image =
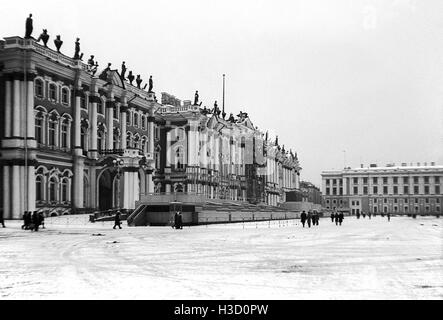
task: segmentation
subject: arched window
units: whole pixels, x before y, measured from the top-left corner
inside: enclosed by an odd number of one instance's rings
[[[81,149],[82,147],[83,151],[87,151],[88,147],[88,137],[87,128],[83,126],[81,128]]]
[[[126,116],[127,120],[126,118],[127,125],[130,125],[131,123],[131,112],[128,111],[127,114],[127,118]]]
[[[60,140],[61,148],[66,149],[70,148],[69,147],[69,132],[68,134],[69,128],[69,120],[65,118],[64,118],[61,124],[61,132],[60,130],[61,136]]]
[[[97,104],[97,112],[100,114],[104,114],[104,105],[102,100],[100,99]]]
[[[113,136],[113,149],[116,150],[120,148],[120,134],[119,130],[114,129]]]
[[[133,140],[132,135],[129,131],[127,134],[127,148],[133,148]]]
[[[184,167],[184,154],[183,149],[182,147],[178,147],[176,150],[175,155],[175,165],[177,169],[183,169]]]
[[[36,115],[35,120],[35,136],[37,143],[42,144],[44,144],[44,137],[43,133],[44,125],[44,117],[42,113],[40,112]]]
[[[56,130],[57,124],[55,121],[51,120],[50,119],[48,126],[48,145],[52,147],[55,147],[56,145]]]
[[[43,81],[39,79],[38,78],[35,82],[35,95],[40,98],[43,98],[44,94],[44,89]]]
[[[85,94],[81,94],[80,100],[80,104],[81,108],[86,109],[87,109],[86,97]]]
[[[55,101],[57,100],[57,90],[56,85],[51,83],[49,86],[49,99]]]
[[[99,130],[97,134],[97,147],[98,151],[104,150],[105,146],[105,135],[104,131],[100,130]]]
[[[63,88],[62,91],[62,104],[68,105],[69,103],[69,90],[67,88]]]
[[[43,188],[44,185],[43,178],[41,175],[38,175],[36,178],[36,201],[44,201],[44,197]]]
[[[139,122],[138,113],[134,113],[134,119],[133,117],[134,127],[138,127]]]
[[[137,133],[134,137],[133,142],[134,140],[133,145],[133,147],[137,149],[141,149],[140,141],[140,137]]]
[[[69,193],[69,180],[68,178],[64,178],[61,183],[61,201],[63,202],[67,202],[70,200]]]
[[[146,127],[146,117],[142,115],[141,120],[141,125],[142,129],[145,129]]]
[[[57,201],[57,197],[58,183],[56,178],[55,177],[51,177],[49,181],[49,200],[50,202],[54,202]]]

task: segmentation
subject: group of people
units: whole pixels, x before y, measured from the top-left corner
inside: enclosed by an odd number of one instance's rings
[[[305,212],[307,211],[303,211],[300,216],[302,225],[304,229],[307,222],[309,228],[311,227],[311,223],[314,226],[318,226],[319,224],[319,216],[318,212],[314,211],[308,211],[308,213]]]
[[[367,215],[363,210],[360,215],[360,211],[359,213],[358,211],[356,215],[358,220],[359,218],[360,220],[360,216],[363,216],[361,217],[366,218],[366,214],[370,220],[372,218],[372,214],[375,218],[377,215],[378,214],[369,212],[368,213]],[[386,213],[388,220],[389,223],[391,219],[391,213],[387,212],[389,213]],[[385,215],[385,213],[381,213],[381,216],[384,217]]]
[[[341,226],[343,222],[344,218],[344,216],[343,212],[332,212],[331,215],[331,220],[333,224],[335,222],[336,225],[340,225]]]
[[[25,230],[38,231],[41,225],[43,229],[45,228],[44,223],[44,216],[43,212],[38,213],[37,211],[25,211],[23,215],[23,224],[21,228]]]
[[[178,229],[183,229],[183,220],[182,215],[180,211],[177,211],[175,214],[174,219],[174,223],[173,228]]]

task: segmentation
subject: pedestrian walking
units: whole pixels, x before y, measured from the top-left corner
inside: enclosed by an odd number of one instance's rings
[[[319,213],[315,211],[315,223],[317,227],[319,224]]]
[[[4,221],[3,213],[3,209],[0,209],[0,223],[1,223],[3,228],[6,228]]]
[[[337,226],[339,222],[339,218],[340,216],[338,212],[336,212],[335,217],[335,223]]]
[[[331,222],[334,223],[335,217],[334,213],[332,211],[331,216]]]
[[[33,229],[31,227],[31,230],[38,231],[40,223],[40,218],[38,213],[36,212],[38,211],[34,211],[32,215],[32,219]],[[30,212],[29,213],[30,215]]]
[[[178,229],[179,227],[179,213],[177,210],[174,216],[174,221],[173,228]]]
[[[42,227],[42,229],[45,229],[44,220],[45,220],[43,212],[40,212],[39,215],[39,223]]]
[[[368,212],[368,217],[371,221],[371,214],[372,216],[371,212]]]
[[[387,214],[388,220],[389,223],[391,219],[391,214],[389,213]]]
[[[360,212],[358,211],[356,215],[358,220],[359,218],[360,220]]]
[[[307,219],[307,215],[305,211],[304,210],[301,214],[300,219],[301,217],[301,222],[303,226],[303,228],[305,228],[305,224]]]
[[[28,225],[28,211],[25,211],[23,215],[23,226],[22,224],[21,228],[26,230]]]
[[[363,212],[362,214],[363,218],[366,218],[366,214]]]
[[[122,229],[121,224],[121,212],[118,210],[115,216],[114,220],[114,224],[113,229],[117,229],[116,228],[118,225],[119,229]]]
[[[344,219],[344,215],[342,211],[339,215],[339,221],[340,227],[342,224]]]
[[[179,229],[183,229],[183,221],[182,214],[179,210],[178,213],[178,223]]]
[[[310,228],[311,226],[312,219],[312,215],[311,211],[308,211],[307,218],[308,227]]]

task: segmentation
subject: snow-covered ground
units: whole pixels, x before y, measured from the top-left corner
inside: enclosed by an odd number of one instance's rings
[[[65,216],[46,219],[46,228],[38,232],[20,230],[20,221],[6,221],[7,228],[0,230],[0,299],[264,299],[443,299],[443,219],[429,218],[414,219],[403,217],[393,218],[389,224],[385,218],[362,219],[347,218],[339,228],[328,219],[321,220],[319,227],[302,229],[298,221],[272,222],[186,227],[182,230],[175,230],[169,227],[128,227],[124,224],[122,230],[113,230],[111,222],[89,224],[87,216]]]

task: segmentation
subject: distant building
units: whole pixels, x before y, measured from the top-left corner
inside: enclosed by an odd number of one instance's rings
[[[354,169],[349,168],[339,171],[326,171],[322,173],[322,185],[324,205],[327,209],[349,211],[352,215],[363,212],[378,213],[421,214],[430,214],[441,213],[443,173],[443,167],[434,163],[421,165],[420,163],[414,166],[404,163],[400,166],[390,164],[384,167],[379,167],[373,164],[368,168],[363,167]]]
[[[319,187],[316,186],[310,182],[302,181],[300,183],[300,188],[294,191],[288,192],[286,194],[286,202],[282,204],[283,208],[300,211],[304,210],[306,211],[311,210],[315,210],[322,211],[322,194]]]

